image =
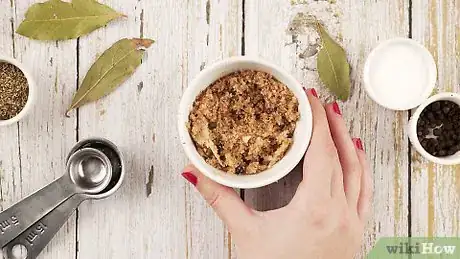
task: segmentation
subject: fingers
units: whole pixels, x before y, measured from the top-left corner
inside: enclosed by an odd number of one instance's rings
[[[361,165],[363,169],[363,172],[361,178],[361,189],[359,197],[358,204],[357,208],[360,219],[365,223],[369,217],[371,213],[371,209],[373,194],[373,184],[371,172],[369,162],[367,159],[363,146],[361,139],[353,139],[355,146],[357,155]]]
[[[241,199],[239,195],[231,188],[219,184],[207,178],[193,166],[189,165],[183,171],[182,176],[188,181],[195,186],[200,193],[207,202],[214,210],[221,219],[227,226],[231,232],[240,230],[244,231],[251,227],[256,216],[253,210],[246,205]]]
[[[309,89],[307,93],[310,103],[313,115],[313,130],[311,142],[308,150],[305,156],[304,167],[304,178],[294,198],[291,202],[294,206],[310,196],[313,192],[316,198],[319,195],[325,195],[333,196],[337,194],[343,195],[351,209],[357,213],[364,223],[370,215],[372,198],[373,192],[372,188],[373,184],[369,165],[360,139],[351,139],[347,128],[338,105],[334,103],[323,106],[318,98],[314,89]]]
[[[327,116],[332,137],[336,147],[342,169],[343,170],[333,176],[335,183],[343,186],[343,188],[337,187],[345,191],[345,195],[349,206],[356,209],[361,187],[361,180],[362,168],[353,142],[351,138],[338,104],[335,102],[325,106]]]
[[[305,157],[303,170],[304,172],[304,178],[303,182],[310,188],[314,189],[316,193],[323,193],[331,196],[331,187],[332,175],[334,171],[340,171],[340,165],[338,162],[338,158],[337,151],[331,136],[326,112],[321,102],[317,97],[314,88],[307,91],[313,115],[313,130],[311,142]]]

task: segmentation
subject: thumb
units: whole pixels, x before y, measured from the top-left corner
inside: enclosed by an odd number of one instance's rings
[[[200,172],[193,166],[189,164],[183,171],[182,176],[188,181],[196,187],[208,204],[212,207],[219,217],[227,226],[231,232],[241,230],[246,230],[252,225],[256,215],[253,209],[247,206],[236,192],[232,188],[221,185],[209,179]]]

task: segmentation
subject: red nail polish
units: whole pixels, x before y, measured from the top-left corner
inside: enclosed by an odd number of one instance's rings
[[[313,88],[310,88],[309,90],[311,94],[315,97],[318,97],[317,91]]]
[[[336,114],[341,115],[342,115],[342,113],[339,106],[337,102],[334,102],[333,105],[333,109]]]
[[[357,138],[353,139],[353,140],[356,147],[357,148],[360,150],[364,151],[364,149],[362,141],[360,138]]]
[[[182,176],[189,182],[195,186],[197,185],[197,178],[193,173],[189,172],[185,172],[181,174],[183,175]]]

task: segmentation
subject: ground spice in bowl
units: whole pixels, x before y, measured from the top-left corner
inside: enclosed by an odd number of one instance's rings
[[[269,74],[264,72],[249,70],[246,70],[230,74],[221,78],[202,91],[195,101],[189,116],[188,129],[199,154],[204,158],[207,163],[216,168],[231,174],[253,174],[261,172],[271,167],[283,158],[293,142],[293,134],[300,115],[298,109],[299,104],[297,99],[288,87]]]
[[[417,136],[422,147],[430,154],[437,157],[444,157],[453,155],[459,151],[460,151],[460,107],[457,103],[450,101],[436,101],[427,106],[421,113],[417,123]]]
[[[27,80],[23,72],[19,68],[12,64],[4,62],[0,62],[0,120],[8,120],[14,117],[20,113],[25,106],[28,99],[29,89]]]

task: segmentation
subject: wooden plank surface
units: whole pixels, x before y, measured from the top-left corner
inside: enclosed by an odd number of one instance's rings
[[[63,115],[67,104],[64,100],[71,98],[76,84],[76,58],[75,53],[76,45],[73,41],[59,43],[51,42],[46,43],[29,40],[12,32],[23,18],[26,10],[35,1],[29,0],[19,1],[2,1],[3,22],[2,27],[9,30],[0,36],[6,45],[3,45],[5,55],[14,56],[30,68],[37,87],[37,98],[36,103],[28,117],[16,125],[0,129],[2,152],[0,160],[4,161],[0,167],[5,181],[2,181],[2,191],[5,187],[4,197],[5,203],[1,205],[4,208],[35,191],[64,174],[66,154],[70,149],[75,141],[75,130],[76,122],[75,117],[67,118]],[[70,258],[74,256],[76,247],[75,219],[73,216],[61,230],[39,258]],[[3,150],[3,143],[10,149]]]
[[[79,109],[79,139],[95,135],[106,137],[114,141],[126,156],[127,176],[125,184],[120,191],[108,200],[99,202],[88,202],[80,207],[78,219],[78,258],[230,258],[228,233],[223,224],[206,205],[196,192],[180,175],[182,168],[187,162],[177,135],[175,116],[182,93],[191,79],[205,66],[215,60],[239,53],[241,36],[239,24],[241,8],[238,1],[137,1],[127,5],[125,1],[110,1],[110,6],[129,16],[81,39],[79,45],[79,67],[80,81],[96,57],[117,40],[124,37],[151,37],[157,41],[147,52],[143,63],[135,75],[113,94],[102,100]]]
[[[19,149],[19,125],[16,124],[8,127],[0,128],[0,208],[2,211],[21,199],[22,198],[21,187],[22,174],[21,173],[21,163]],[[14,56],[14,37],[12,36],[14,7],[7,1],[0,1],[0,9],[4,12],[0,17],[0,23],[5,26],[0,26],[0,52],[3,56],[12,57]]]
[[[187,7],[189,16],[188,29],[187,27],[188,35],[186,39],[186,53],[187,59],[185,65],[187,69],[186,80],[188,82],[204,68],[215,61],[231,56],[240,55],[241,51],[242,33],[242,2],[239,0],[200,0],[198,1],[189,1]],[[215,214],[206,204],[199,193],[190,185],[186,183],[186,201],[187,203],[186,212],[188,216],[186,220],[187,232],[187,258],[207,258],[211,259],[218,258],[231,258],[235,256],[234,245],[232,244],[230,235],[221,221],[217,218]],[[176,102],[173,107],[178,107]]]
[[[339,40],[347,51],[352,68],[353,89],[350,101],[340,104],[352,135],[363,139],[367,153],[372,162],[375,188],[374,209],[374,216],[370,223],[364,246],[363,253],[369,250],[380,236],[408,236],[408,143],[404,129],[407,123],[407,112],[398,113],[383,109],[369,99],[364,91],[361,80],[361,72],[366,57],[372,47],[383,40],[397,36],[407,37],[409,33],[409,2],[404,0],[368,1],[349,0],[345,1],[293,1],[261,0],[246,2],[245,30],[246,54],[263,57],[280,65],[291,72],[306,88],[313,87],[319,90],[322,99],[330,101],[333,99],[319,81],[316,69],[316,50],[319,42],[317,33],[308,24],[308,16],[313,15],[325,25],[332,36]],[[257,190],[245,192],[246,201],[263,210],[276,208],[284,205],[290,200],[301,178],[300,168],[276,184]]]
[[[413,150],[412,155],[412,234],[414,236],[460,236],[460,166],[441,166],[428,162]],[[413,2],[413,38],[428,47],[435,59],[438,67],[438,83],[437,88],[439,92],[459,92],[460,74],[459,70],[460,60],[460,27],[458,21],[460,14],[460,0],[421,0]]]

